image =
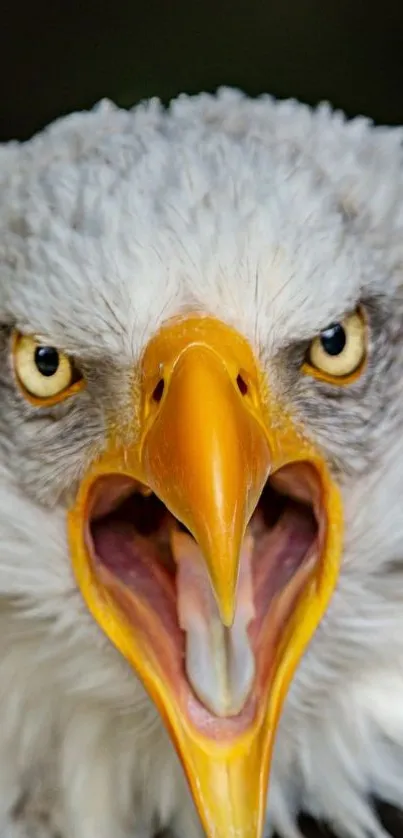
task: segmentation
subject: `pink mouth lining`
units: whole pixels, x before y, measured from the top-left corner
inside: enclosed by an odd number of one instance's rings
[[[189,683],[184,666],[185,650],[185,635],[179,624],[178,612],[190,595],[197,598],[197,592],[184,588],[177,570],[171,548],[172,531],[184,528],[154,495],[145,496],[145,490],[128,477],[114,475],[99,477],[92,489],[90,518],[86,526],[86,540],[96,578],[102,588],[108,591],[131,626],[134,634],[141,636],[163,675],[192,723],[206,735],[223,739],[232,737],[250,724],[254,716],[262,684],[269,678],[279,637],[301,591],[320,558],[326,522],[320,506],[320,484],[316,472],[308,463],[285,466],[270,479],[248,527],[248,535],[253,541],[249,568],[252,580],[254,618],[249,626],[248,632],[257,667],[254,689],[239,715],[226,718],[216,717],[198,700]],[[273,615],[270,633],[266,632],[269,614]]]

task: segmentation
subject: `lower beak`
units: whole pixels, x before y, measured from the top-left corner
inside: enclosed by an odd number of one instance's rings
[[[71,553],[77,579],[88,607],[103,630],[136,670],[164,719],[184,767],[207,837],[261,838],[271,756],[278,719],[294,670],[325,610],[336,583],[342,546],[342,521],[340,497],[321,458],[270,396],[263,397],[263,383],[250,347],[237,333],[213,319],[197,317],[179,320],[163,328],[149,344],[142,362],[140,430],[134,443],[126,444],[133,430],[123,426],[85,478],[69,518]],[[105,500],[108,479],[119,486],[137,485],[144,492],[153,491],[169,512],[172,554],[177,566],[175,587],[169,587],[170,600],[162,607],[169,586],[160,566],[146,567],[160,590],[157,598],[138,583],[133,585],[108,560],[103,566],[89,537],[90,526]],[[315,556],[310,556],[278,595],[266,597],[274,559],[257,560],[250,521],[269,475],[278,475],[278,485],[285,468],[298,464],[307,471],[297,490],[304,495],[311,485],[311,502],[319,520]],[[176,625],[167,631],[168,614],[175,596]],[[183,533],[175,521],[185,526],[193,538]]]

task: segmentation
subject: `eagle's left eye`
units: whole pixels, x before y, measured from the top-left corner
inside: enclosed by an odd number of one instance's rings
[[[304,371],[315,375],[329,381],[339,382],[350,379],[361,371],[366,357],[367,345],[366,326],[363,313],[359,310],[340,321],[332,323],[317,336],[310,345],[304,367]]]
[[[70,394],[82,380],[70,358],[56,348],[42,343],[30,336],[15,333],[13,341],[13,352],[14,368],[17,380],[25,395],[36,403],[42,403],[47,404],[56,402]]]

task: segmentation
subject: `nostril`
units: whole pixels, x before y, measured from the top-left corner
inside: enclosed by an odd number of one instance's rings
[[[246,395],[248,391],[248,387],[246,382],[241,374],[238,374],[236,381],[237,381],[237,385],[239,390],[242,395]]]
[[[163,379],[160,379],[154,389],[152,396],[153,400],[158,403],[161,401],[164,391],[165,384]]]

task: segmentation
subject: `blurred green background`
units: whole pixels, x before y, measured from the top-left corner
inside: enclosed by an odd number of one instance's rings
[[[208,0],[161,0],[89,2],[73,0],[37,0],[28,4],[3,0],[0,37],[1,88],[0,139],[26,138],[58,115],[90,106],[105,95],[126,106],[154,94],[166,101],[180,91],[212,90],[223,84],[237,86],[254,95],[264,91],[283,97],[296,97],[311,103],[326,99],[350,114],[364,113],[383,123],[403,123],[403,0],[385,0],[372,4],[355,0]]]

